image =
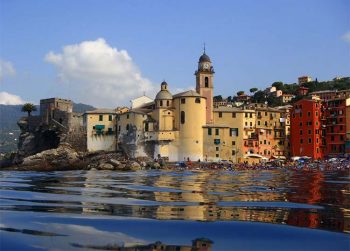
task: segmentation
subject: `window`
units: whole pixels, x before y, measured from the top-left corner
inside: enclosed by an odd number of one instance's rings
[[[128,132],[129,128],[129,124],[126,125],[126,129]]]
[[[252,126],[252,122],[250,122],[250,126]]]
[[[318,126],[318,121],[316,121],[316,126]]]
[[[129,114],[127,114],[127,119],[129,119]]]
[[[317,117],[318,116],[318,112],[316,110],[315,116]]]
[[[302,122],[301,123],[300,121],[299,126],[302,126]]]
[[[335,138],[332,134],[331,139],[331,141],[334,141]]]
[[[112,115],[109,115],[109,121],[112,121]]]
[[[209,81],[208,77],[205,77],[205,88],[208,88],[209,86]]]
[[[268,124],[266,120],[264,124],[266,125],[264,126],[268,126]]]
[[[185,122],[185,112],[183,111],[181,111],[181,124],[184,124]]]
[[[201,103],[200,98],[196,98],[195,101],[195,103]]]
[[[260,121],[259,119],[258,124],[260,127]]]
[[[311,138],[308,138],[308,143],[311,143]]]
[[[302,112],[299,113],[300,119],[302,116]]]
[[[266,145],[266,140],[264,140],[264,144]]]
[[[170,104],[170,101],[168,99],[167,101],[167,106],[171,105]]]
[[[232,118],[236,118],[236,113],[234,111],[232,114]]]
[[[301,129],[300,131],[300,135],[303,135],[303,131]]]
[[[118,130],[120,133],[121,127],[121,126],[118,126]]]
[[[222,112],[219,112],[219,117],[222,118]]]
[[[215,135],[219,135],[219,129],[217,127],[215,130]]]
[[[316,138],[316,143],[319,143],[319,138]]]
[[[303,144],[303,139],[300,139],[300,144]]]
[[[311,134],[311,130],[308,130],[308,134]]]
[[[316,152],[319,153],[319,148],[316,148]]]
[[[216,151],[219,151],[219,147],[216,147]]]
[[[311,112],[307,112],[308,117],[312,116],[311,115]]]
[[[148,132],[149,130],[149,125],[146,121],[145,126],[145,131]]]
[[[219,154],[216,154],[216,157],[219,157]]]
[[[254,113],[250,113],[250,118],[252,118],[252,114]]]
[[[103,121],[103,115],[99,115],[99,121]]]
[[[230,136],[238,136],[238,128],[230,128]]]
[[[163,100],[160,100],[160,106],[163,106]]]
[[[235,150],[232,150],[232,155],[235,155],[236,154]]]
[[[245,118],[248,118],[248,113],[245,113]]]
[[[182,98],[181,100],[181,104],[185,104],[186,102],[185,98]]]
[[[236,142],[234,141],[232,141],[232,145],[236,145]]]
[[[208,135],[212,135],[212,128],[208,128]]]

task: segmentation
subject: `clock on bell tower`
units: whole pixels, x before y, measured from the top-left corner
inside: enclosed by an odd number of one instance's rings
[[[209,57],[205,52],[205,49],[199,60],[198,64],[198,68],[195,72],[196,80],[196,90],[201,96],[206,98],[206,123],[208,124],[213,123],[213,77],[215,72],[214,71],[211,61]]]

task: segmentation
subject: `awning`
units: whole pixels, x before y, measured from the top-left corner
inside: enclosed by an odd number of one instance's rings
[[[248,154],[243,157],[245,158],[258,158],[267,159],[267,158],[261,155],[257,154]]]
[[[285,161],[286,157],[284,156],[272,156],[272,158],[277,159],[284,159]]]
[[[95,129],[98,130],[103,130],[105,127],[105,125],[95,125]]]

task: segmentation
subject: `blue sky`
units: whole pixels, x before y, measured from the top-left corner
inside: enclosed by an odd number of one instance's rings
[[[328,80],[338,76],[350,76],[350,0],[302,0],[194,1],[100,1],[78,0],[74,1],[54,0],[48,1],[0,0],[0,30],[1,88],[0,103],[10,103],[15,94],[20,101],[31,101],[37,103],[42,98],[57,96],[91,104],[100,107],[112,107],[129,104],[129,100],[145,92],[152,97],[159,88],[160,83],[165,79],[173,93],[195,86],[194,72],[205,41],[208,54],[211,58],[215,69],[215,94],[231,95],[240,90],[248,91],[250,87],[264,88],[275,81],[290,83],[296,82],[298,76],[309,75],[320,80]]]

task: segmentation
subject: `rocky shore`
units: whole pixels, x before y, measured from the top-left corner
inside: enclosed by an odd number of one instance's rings
[[[6,167],[2,167],[2,170],[23,170],[46,171],[84,169],[88,170],[92,169],[101,170],[107,170],[130,171],[134,170],[160,168],[159,164],[149,159],[144,158],[130,159],[125,158],[124,154],[120,152],[96,152],[94,153],[78,152],[67,143],[62,143],[57,148],[46,150],[24,158],[21,163],[14,163]]]
[[[32,118],[23,117],[17,123],[21,131],[19,139],[17,154],[12,154],[7,158],[0,161],[0,166],[1,170],[22,170],[47,171],[64,170],[85,169],[130,171],[148,168],[160,168],[159,164],[150,159],[144,158],[140,158],[131,160],[122,152],[105,152],[103,151],[91,153],[81,150],[85,148],[79,140],[71,140],[69,132],[53,125],[43,125],[39,123],[35,127],[28,121]],[[75,135],[76,139],[79,135]]]

